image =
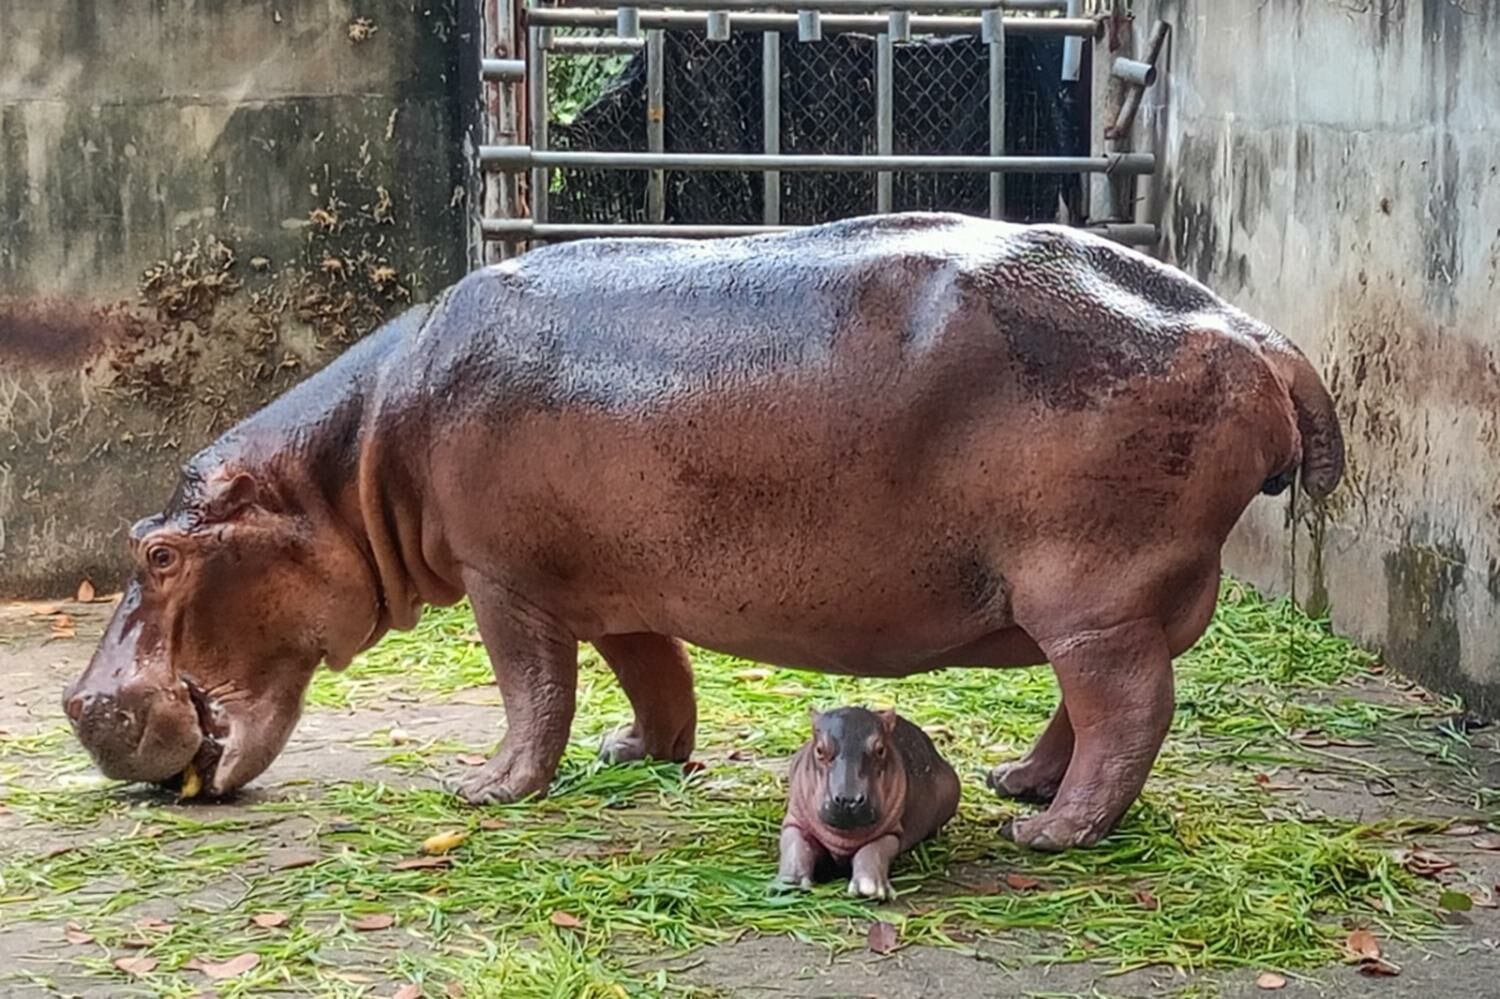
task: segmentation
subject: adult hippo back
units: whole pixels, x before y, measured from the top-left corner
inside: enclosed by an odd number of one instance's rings
[[[990,775],[998,791],[1053,802],[1008,830],[1018,842],[1051,850],[1098,841],[1138,795],[1173,715],[1172,658],[1196,642],[1214,612],[1223,541],[1256,493],[1280,491],[1300,469],[1306,492],[1322,497],[1342,474],[1342,441],[1328,394],[1292,344],[1178,272],[1126,249],[1072,230],[925,214],[857,219],[785,234],[710,242],[602,240],[547,247],[470,275],[426,306],[409,310],[191,460],[167,509],[131,529],[136,569],[89,669],[66,695],[67,714],[106,775],[171,783],[192,763],[218,795],[254,779],[284,747],[318,663],[340,669],[392,628],[411,628],[424,605],[470,598],[503,696],[508,726],[496,754],[462,789],[471,802],[503,802],[546,791],[564,749],[575,707],[577,642],[593,641],[630,698],[636,719],[605,742],[606,757],[686,759],[694,742],[694,692],[684,641],[774,664],[889,678],[948,666],[1053,664],[1064,697],[1032,753]]]

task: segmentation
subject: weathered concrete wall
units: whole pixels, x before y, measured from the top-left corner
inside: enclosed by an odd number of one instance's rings
[[[1378,646],[1392,665],[1445,691],[1460,692],[1481,712],[1500,715],[1500,260],[1500,4],[1482,0],[1155,0],[1136,4],[1140,38],[1158,16],[1174,25],[1168,63],[1141,121],[1142,137],[1162,152],[1165,170],[1155,192],[1167,232],[1166,256],[1241,306],[1284,330],[1314,357],[1335,396],[1349,443],[1350,475],[1324,514],[1302,513],[1293,543],[1287,502],[1258,501],[1230,548],[1228,567],[1264,587],[1329,607],[1336,628]]]
[[[467,135],[477,116],[477,5],[457,0],[147,0],[138,2],[7,0],[0,4],[0,596],[70,592],[84,576],[109,586],[122,569],[121,533],[135,517],[161,507],[179,463],[229,424],[325,362],[387,314],[457,278],[468,266],[472,175]]]

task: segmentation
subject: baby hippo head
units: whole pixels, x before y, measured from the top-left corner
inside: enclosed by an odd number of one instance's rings
[[[824,713],[812,711],[811,764],[821,792],[816,804],[818,820],[830,829],[852,832],[878,825],[885,813],[883,791],[892,768],[901,766],[890,741],[897,718],[893,711],[874,712],[861,707],[843,707]]]

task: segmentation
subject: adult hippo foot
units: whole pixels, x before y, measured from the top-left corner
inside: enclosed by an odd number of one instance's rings
[[[474,805],[509,804],[532,797],[545,797],[550,785],[551,776],[523,759],[519,753],[513,752],[503,746],[485,765],[457,784],[456,791],[467,802]]]
[[[1042,852],[1061,852],[1072,848],[1093,846],[1110,832],[1109,826],[1092,822],[1065,812],[1056,813],[1050,809],[1040,815],[1006,821],[1001,828],[1001,835],[1021,846]]]
[[[690,724],[682,731],[666,738],[647,739],[638,722],[621,726],[603,738],[599,752],[600,757],[605,763],[616,764],[651,760],[684,763],[690,759],[694,745],[695,728]]]
[[[1029,758],[999,765],[990,771],[986,780],[987,785],[999,795],[1019,801],[1035,803],[1049,803],[1056,797],[1066,765],[1065,760],[1063,770],[1047,766],[1043,762]]]

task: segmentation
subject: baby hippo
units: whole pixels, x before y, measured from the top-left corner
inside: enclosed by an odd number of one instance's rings
[[[788,810],[782,826],[777,886],[808,888],[825,867],[851,872],[848,894],[890,900],[896,896],[889,877],[890,864],[897,855],[935,834],[956,812],[960,791],[958,776],[922,730],[893,711],[873,712],[861,707],[843,707],[825,713],[811,712],[813,735],[791,760]]]

